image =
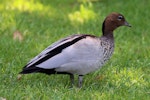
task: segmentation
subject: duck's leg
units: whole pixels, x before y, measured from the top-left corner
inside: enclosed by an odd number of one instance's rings
[[[70,74],[70,78],[71,86],[72,88],[74,84],[74,75],[72,74]]]
[[[82,86],[83,79],[83,75],[79,75],[78,80],[78,87],[81,88]]]

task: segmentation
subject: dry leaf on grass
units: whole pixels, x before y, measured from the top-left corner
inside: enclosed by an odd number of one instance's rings
[[[18,81],[19,80],[23,77],[22,76],[20,73],[17,77]]]
[[[6,98],[0,97],[0,100],[6,100]]]
[[[23,39],[23,37],[21,33],[22,32],[16,31],[13,33],[13,39],[16,40],[22,41]]]

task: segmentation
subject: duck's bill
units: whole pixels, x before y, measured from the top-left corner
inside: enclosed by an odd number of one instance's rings
[[[126,26],[131,27],[131,26],[126,20],[124,24]]]

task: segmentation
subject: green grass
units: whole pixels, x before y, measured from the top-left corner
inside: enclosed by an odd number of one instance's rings
[[[128,1],[112,0],[99,0],[88,3],[89,2],[79,2],[82,0],[1,0],[0,3],[0,56],[0,99],[5,98],[8,100],[77,100],[150,100],[150,44],[149,46],[150,41],[149,36],[150,38],[150,26],[149,22],[150,14],[149,12],[150,6],[147,5],[150,4],[150,0],[132,0]],[[32,58],[49,45],[57,40],[72,34],[79,33],[86,33],[95,35],[100,36],[101,32],[102,23],[104,19],[109,13],[114,11],[122,13],[126,18],[128,22],[132,25],[132,28],[123,27],[119,28],[114,32],[115,38],[115,51],[110,61],[104,66],[99,70],[84,77],[84,81],[83,88],[79,89],[75,87],[69,89],[70,83],[68,75],[54,75],[48,76],[44,74],[35,74],[25,75],[21,80],[17,80],[18,73],[21,71],[23,66]],[[18,30],[23,36],[23,40],[21,41],[13,39],[13,33]]]

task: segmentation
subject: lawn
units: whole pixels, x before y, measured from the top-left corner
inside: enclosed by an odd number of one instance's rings
[[[147,5],[150,4],[150,0],[121,0],[53,0],[1,0],[0,3],[0,72],[0,100],[150,100],[150,31],[150,14],[149,12],[150,6]],[[53,75],[49,76],[44,74],[33,74],[25,75],[19,80],[17,79],[18,75],[22,68],[28,61],[39,53],[48,46],[57,40],[73,34],[82,33],[90,34],[98,36],[102,35],[101,31],[102,23],[105,17],[112,12],[119,12],[123,14],[128,22],[133,26],[131,28],[125,27],[121,27],[117,29],[114,33],[115,37],[115,51],[110,61],[101,68],[101,69],[89,74],[84,77],[84,83],[82,88],[80,89],[75,86],[72,88],[70,88],[70,83],[69,76],[65,75]],[[76,84],[77,82],[77,75],[76,77]]]

